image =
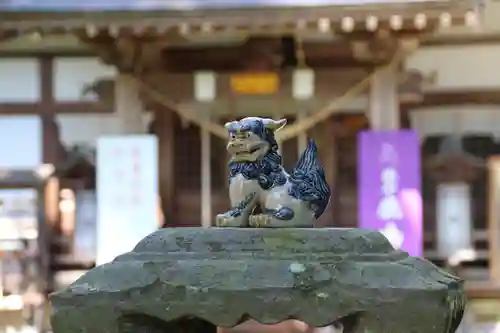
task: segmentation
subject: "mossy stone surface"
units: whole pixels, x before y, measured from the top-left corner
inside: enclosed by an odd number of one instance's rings
[[[244,318],[251,317],[262,323],[275,323],[293,317],[317,327],[336,322],[347,323],[346,318],[355,318],[358,324],[343,332],[402,333],[452,333],[460,322],[465,304],[465,293],[462,281],[427,261],[393,249],[384,237],[377,232],[358,229],[306,229],[178,228],[160,230],[143,239],[132,252],[119,256],[112,262],[92,269],[64,290],[55,293],[51,298],[53,308],[52,323],[54,333],[87,333],[104,332],[113,333],[140,332],[151,333],[173,331],[160,324],[188,316],[201,318],[219,326],[234,326]]]

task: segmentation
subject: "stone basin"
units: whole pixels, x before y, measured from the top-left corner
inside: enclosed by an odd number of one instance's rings
[[[461,320],[466,301],[463,281],[421,258],[411,257],[404,252],[394,250],[384,236],[377,232],[358,229],[305,229],[178,228],[160,230],[145,238],[130,252],[117,257],[113,262],[92,269],[68,287],[51,295],[53,333],[101,332],[120,333],[192,332],[197,330],[183,329],[180,320],[194,318],[216,326],[231,327],[251,318],[263,324],[277,323],[290,318],[298,319],[314,327],[321,327],[334,323],[344,325],[344,332],[399,333],[450,333],[455,331]]]

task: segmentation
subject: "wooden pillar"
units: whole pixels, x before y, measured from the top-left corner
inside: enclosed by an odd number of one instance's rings
[[[292,94],[294,98],[298,103],[299,110],[298,108],[297,120],[299,121],[307,116],[307,112],[306,108],[309,103],[314,98],[315,92],[315,73],[312,69],[303,67],[298,69],[293,72],[292,79]],[[297,146],[298,152],[299,157],[305,149],[307,145],[307,132],[299,133]]]
[[[43,163],[48,164],[59,165],[65,158],[64,149],[60,139],[59,127],[56,121],[56,114],[53,106],[55,103],[54,83],[55,79],[54,70],[54,59],[51,57],[42,57],[39,61],[39,76],[41,91],[40,90],[41,102],[41,108],[40,112],[42,129],[42,149]],[[45,210],[47,214],[46,218],[46,222],[53,227],[57,225],[59,218],[59,180],[52,176],[47,183],[46,194]]]
[[[489,189],[488,196],[489,200],[488,223],[488,235],[489,247],[488,251],[489,255],[489,273],[491,282],[498,284],[500,284],[500,213],[499,209],[500,199],[500,157],[496,156],[488,160],[489,178]]]
[[[42,293],[53,289],[53,278],[50,266],[52,261],[50,248],[54,238],[54,231],[60,224],[59,195],[60,188],[58,178],[51,176],[42,188],[38,188],[38,196],[40,211],[39,216],[38,227],[39,231],[38,240],[40,279],[38,282],[38,291]],[[43,164],[51,164],[55,166],[59,165],[65,159],[64,148],[60,140],[59,129],[56,119],[55,104],[55,94],[54,89],[55,83],[54,62],[54,58],[50,56],[45,56],[40,58],[39,62],[40,98],[40,113],[42,129],[42,148]]]
[[[116,114],[119,116],[122,123],[122,128],[126,134],[145,134],[145,127],[143,121],[143,105],[139,95],[139,91],[135,80],[128,74],[119,74],[116,80],[115,88],[116,104]]]
[[[208,227],[212,226],[212,201],[211,194],[212,196],[211,185],[211,134],[207,129],[202,128],[200,132],[201,144],[201,172],[202,176],[201,183],[201,223],[203,227]]]
[[[401,104],[400,105],[400,125],[402,129],[408,129],[412,128],[412,126],[410,118],[410,113],[411,109],[408,107]]]
[[[337,179],[338,153],[337,143],[338,137],[338,128],[331,116],[325,123],[323,135],[324,139],[324,145],[328,151],[324,158],[323,162],[325,167],[325,173],[327,180],[332,192],[330,204],[326,214],[328,225],[331,225],[337,221],[337,216],[338,196],[339,194],[336,190]]]
[[[318,142],[318,147],[319,157],[324,167],[326,179],[332,192],[330,203],[323,215],[318,222],[318,226],[323,227],[328,227],[335,226],[335,221],[338,221],[337,214],[338,191],[336,186],[337,182],[337,166],[338,162],[337,147],[337,127],[334,118],[330,117],[321,124],[319,125],[317,144]]]
[[[201,163],[200,167],[201,177],[201,223],[202,227],[211,227],[213,218],[212,215],[212,201],[211,178],[211,134],[206,128],[200,128],[201,150]],[[200,117],[205,117],[205,119],[210,119],[210,115],[212,111],[211,104],[216,98],[216,75],[212,72],[198,72],[194,74],[194,97],[196,101],[198,112],[200,113]]]
[[[304,131],[299,134],[297,140],[298,138],[297,144],[298,156],[301,156],[302,152],[306,149],[307,145],[307,133],[308,132]],[[297,119],[298,123],[299,122],[307,116],[307,111],[302,108],[298,110]]]
[[[43,163],[57,164],[62,156],[60,151],[61,147],[60,143],[55,111],[53,107],[55,103],[54,82],[54,63],[52,57],[42,57],[39,61],[39,76],[41,91],[40,90],[41,107],[40,112],[42,128],[43,156]]]
[[[396,66],[390,66],[378,70],[372,79],[369,92],[369,104],[368,117],[372,129],[379,130],[392,130],[400,128],[400,121],[399,102],[398,91],[399,71]]]
[[[275,119],[280,119],[284,116],[281,110],[282,102],[282,97],[280,92],[277,92],[275,96],[274,97],[274,103],[272,113],[272,117]],[[278,145],[278,151],[277,151],[283,158],[283,152],[284,154],[283,147],[283,143],[284,143],[277,135],[276,140],[276,141]]]
[[[178,223],[178,221],[171,221],[177,217],[175,194],[176,196],[174,176],[175,178],[175,136],[176,116],[174,112],[160,105],[155,105],[153,109],[154,117],[149,132],[157,136],[159,144],[159,187],[162,211],[166,225],[174,223]]]

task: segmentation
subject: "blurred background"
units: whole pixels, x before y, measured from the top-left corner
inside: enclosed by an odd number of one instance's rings
[[[229,208],[224,122],[246,116],[285,117],[291,125],[279,135],[285,168],[291,170],[310,137],[315,139],[333,194],[329,207],[317,227],[363,227],[381,230],[395,247],[426,258],[465,278],[470,304],[461,332],[500,332],[500,157],[500,70],[497,63],[500,58],[500,4],[495,0],[397,1],[326,0],[300,3],[288,1],[147,1],[67,2],[0,1],[0,139],[0,247],[0,332],[48,332],[48,293],[71,283],[85,271],[131,249],[138,240],[159,227],[211,227],[214,215]]]

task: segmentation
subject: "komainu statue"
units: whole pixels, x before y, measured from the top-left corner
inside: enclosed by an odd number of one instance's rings
[[[229,168],[229,192],[232,209],[223,214],[219,214],[216,219],[216,225],[220,227],[312,227],[315,220],[323,214],[330,200],[330,189],[326,181],[324,170],[317,157],[317,148],[314,141],[310,140],[308,145],[291,174],[286,173],[282,165],[282,158],[279,153],[275,133],[286,125],[286,119],[277,120],[253,117],[248,117],[240,120],[226,123],[225,127],[230,135],[227,149],[230,155]],[[259,214],[251,215],[257,206],[261,207]]]

